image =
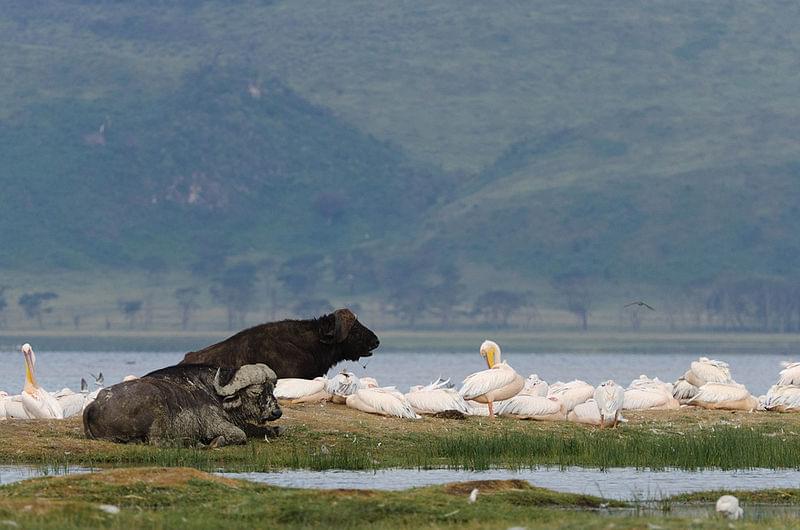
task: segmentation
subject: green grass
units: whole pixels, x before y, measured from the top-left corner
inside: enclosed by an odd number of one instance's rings
[[[605,509],[599,511],[603,499],[591,496],[559,493],[532,486],[523,481],[480,481],[419,488],[393,492],[366,490],[307,490],[273,487],[215,477],[189,469],[136,468],[76,476],[33,479],[0,488],[0,522],[27,528],[248,528],[266,526],[274,528],[504,528],[515,526],[533,529],[548,528],[627,528],[728,528],[728,523],[706,514],[690,518],[666,514],[644,516],[624,503],[610,501]],[[773,528],[791,528],[795,521],[778,518],[757,521]],[[781,495],[771,492],[763,495],[765,503],[786,504]],[[121,508],[118,515],[107,514],[98,509],[103,503]],[[477,503],[466,502],[472,488],[479,488]],[[745,520],[736,524],[736,528],[757,528],[756,523]]]
[[[613,431],[563,423],[544,423],[504,419],[492,422],[474,417],[464,421],[429,418],[416,422],[367,416],[342,407],[330,407],[285,408],[282,423],[289,428],[283,436],[269,441],[251,439],[247,445],[212,450],[192,448],[162,448],[135,444],[125,445],[84,439],[79,420],[40,422],[6,422],[0,432],[0,463],[62,467],[68,465],[107,467],[132,466],[187,466],[205,470],[264,471],[292,468],[319,469],[445,468],[482,470],[494,467],[517,469],[541,466],[580,466],[598,468],[616,467],[701,469],[784,468],[800,468],[800,438],[800,419],[794,415],[740,414],[709,411],[682,411],[626,414],[631,422]]]

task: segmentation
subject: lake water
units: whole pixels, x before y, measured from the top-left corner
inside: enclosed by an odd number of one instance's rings
[[[392,469],[375,471],[348,471],[338,470],[324,471],[286,470],[278,472],[240,473],[217,473],[226,477],[285,487],[327,489],[362,489],[399,490],[430,485],[477,480],[510,479],[525,480],[535,486],[562,492],[592,495],[615,500],[657,500],[681,493],[726,489],[752,490],[778,488],[800,488],[800,470],[786,470],[756,469],[732,471],[715,470],[689,471],[668,469],[655,471],[630,468],[618,468],[605,470],[571,467],[567,468],[541,468],[517,471],[498,469],[485,471]],[[0,484],[7,484],[43,475],[58,475],[92,472],[89,468],[71,467],[45,470],[41,468],[26,466],[0,466]]]
[[[536,373],[549,382],[581,378],[594,385],[611,378],[624,385],[642,374],[672,382],[682,375],[699,355],[682,353],[514,353],[503,356],[520,374]],[[107,386],[119,382],[126,374],[143,375],[153,370],[177,363],[183,358],[183,352],[88,351],[82,352],[37,351],[36,373],[39,384],[50,391],[56,391],[65,386],[77,390],[82,376],[93,387],[93,380],[89,374],[103,372]],[[342,363],[330,371],[334,373],[347,368],[359,376],[372,375],[383,385],[394,385],[404,392],[412,385],[427,383],[439,377],[448,377],[457,385],[469,374],[486,368],[478,352],[447,353],[425,352],[411,353],[378,351],[374,356],[363,360],[363,364],[351,362]],[[781,362],[793,359],[784,353],[733,353],[717,357],[730,363],[733,377],[748,388],[755,395],[764,394],[777,378]],[[0,351],[3,367],[0,371],[0,389],[12,393],[20,392],[25,378],[23,358],[19,351]]]

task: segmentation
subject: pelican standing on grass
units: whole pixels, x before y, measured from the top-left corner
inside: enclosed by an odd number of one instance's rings
[[[494,418],[493,402],[508,399],[518,394],[524,388],[524,379],[506,362],[501,360],[501,349],[494,341],[486,340],[481,344],[480,353],[486,361],[489,369],[469,375],[464,381],[459,393],[466,399],[488,404],[489,418]]]

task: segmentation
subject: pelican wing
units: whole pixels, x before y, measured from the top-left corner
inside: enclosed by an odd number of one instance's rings
[[[41,388],[37,388],[33,393],[24,392],[20,395],[23,406],[29,417],[39,419],[63,419],[64,415],[63,411],[57,399]]]
[[[70,394],[67,394],[56,398],[62,409],[64,418],[68,418],[82,414],[84,406],[86,402],[86,395],[77,393]]]
[[[707,383],[726,383],[731,381],[731,376],[729,366],[727,363],[720,361],[703,358],[699,360],[691,363],[691,370],[698,378]]]
[[[14,396],[8,396],[2,400],[2,404],[4,411],[4,415],[0,416],[0,419],[33,419],[27,412],[23,405],[21,395],[16,395]]]
[[[471,374],[464,380],[463,385],[459,392],[466,400],[473,399],[486,394],[491,391],[499,389],[511,384],[520,376],[509,366],[503,362],[490,369]]]
[[[800,386],[800,362],[784,363],[784,369],[780,371],[780,377],[779,375],[778,385],[783,386],[793,385]]]
[[[674,399],[671,394],[667,394],[656,389],[648,388],[634,388],[625,390],[623,408],[625,410],[645,410],[665,407]]]
[[[328,393],[343,396],[353,395],[359,388],[359,379],[353,374],[349,372],[341,372],[326,382],[325,389]]]
[[[768,391],[764,405],[765,409],[769,410],[781,407],[784,411],[793,410],[800,410],[800,387],[784,385],[774,385]]]
[[[559,398],[565,405],[568,411],[574,409],[576,405],[585,402],[593,396],[594,392],[594,387],[586,382],[577,380],[566,383],[556,383],[550,386],[548,396],[554,396]]]
[[[450,410],[456,410],[465,414],[469,414],[469,407],[461,395],[454,389],[439,388],[432,390],[424,390],[408,393],[404,397],[416,412],[424,414],[433,414]]]
[[[497,414],[503,416],[514,416],[524,418],[533,418],[547,416],[557,414],[561,411],[561,402],[556,398],[550,398],[538,396],[520,394],[509,399],[501,402],[497,409]]]
[[[321,378],[312,380],[297,378],[285,378],[278,380],[275,386],[274,394],[277,399],[296,399],[319,393],[325,389],[327,380]]]
[[[738,401],[746,398],[751,395],[744,386],[736,383],[708,383],[699,388],[697,394],[689,402],[699,401],[709,403],[718,403],[730,401]]]
[[[403,395],[392,388],[369,388],[359,390],[354,394],[355,398],[377,414],[413,419],[419,419],[419,417],[408,402]],[[348,407],[350,404],[350,398],[348,398]]]

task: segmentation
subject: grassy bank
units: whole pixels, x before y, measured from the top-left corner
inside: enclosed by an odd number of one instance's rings
[[[716,518],[708,508],[695,517],[661,515],[641,517],[641,513],[620,502],[605,503],[598,497],[552,492],[518,480],[457,483],[392,492],[365,490],[305,490],[274,487],[223,478],[186,468],[137,468],[110,470],[92,474],[34,479],[0,488],[0,525],[27,528],[248,528],[259,527],[282,528],[453,528],[493,528],[524,527],[529,529],[554,528],[728,528],[729,522]],[[736,524],[737,528],[762,528],[766,522],[772,528],[794,528],[797,520],[785,518],[772,518],[755,522],[743,521]],[[762,503],[787,504],[780,491],[761,493]],[[480,489],[476,503],[469,503],[466,498],[474,487]]]
[[[428,418],[417,421],[370,416],[338,405],[284,406],[284,416],[279,423],[289,428],[281,438],[272,440],[251,440],[248,445],[211,450],[192,448],[159,448],[142,445],[123,445],[84,439],[80,420],[54,421],[8,421],[0,424],[0,463],[57,466],[70,464],[90,466],[187,466],[207,470],[222,468],[231,470],[260,471],[288,468],[325,469],[373,469],[395,467],[450,467],[481,470],[491,467],[524,468],[538,465],[608,467],[745,468],[750,467],[791,468],[800,466],[800,415],[752,414],[690,409],[628,413],[629,422],[612,431],[572,424],[535,422],[504,419],[469,418],[463,421]]]

